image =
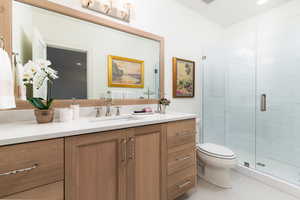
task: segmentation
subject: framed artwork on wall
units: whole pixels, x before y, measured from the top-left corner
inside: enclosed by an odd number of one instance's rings
[[[173,97],[176,98],[193,98],[195,95],[195,63],[196,62],[187,60],[174,57],[173,60]]]
[[[144,61],[128,58],[116,56],[110,56],[112,55],[108,56],[108,86],[111,87],[116,87],[135,88],[144,88]]]

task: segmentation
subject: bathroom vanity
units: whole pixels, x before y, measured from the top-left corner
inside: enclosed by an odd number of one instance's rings
[[[130,117],[117,120],[105,121],[94,119],[84,119],[71,123],[58,123],[39,125],[30,122],[19,122],[1,125],[0,145],[0,199],[53,199],[80,200],[84,199],[127,200],[171,200],[185,193],[196,185],[196,169],[195,138],[196,128],[194,115],[184,114],[171,114],[161,115],[157,114],[153,116],[142,116]]]

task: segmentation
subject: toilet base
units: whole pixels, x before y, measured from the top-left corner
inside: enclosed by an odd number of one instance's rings
[[[231,175],[231,169],[221,168],[217,168],[210,166],[204,166],[204,168],[203,173],[198,173],[199,177],[210,183],[222,188],[228,189],[232,188]]]

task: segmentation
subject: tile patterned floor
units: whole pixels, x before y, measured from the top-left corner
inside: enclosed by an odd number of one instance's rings
[[[236,172],[232,172],[233,182],[233,188],[227,190],[219,188],[204,181],[200,179],[197,188],[192,191],[188,194],[184,196],[177,199],[178,200],[299,200],[298,198],[294,197],[282,192],[262,183],[248,177],[242,175]]]

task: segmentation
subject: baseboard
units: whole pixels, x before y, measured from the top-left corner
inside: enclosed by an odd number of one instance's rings
[[[300,198],[300,187],[296,185],[292,184],[280,179],[266,174],[253,169],[249,168],[239,165],[234,170],[244,175],[255,179],[265,184],[275,188],[281,191],[289,194],[296,197],[296,198]]]

